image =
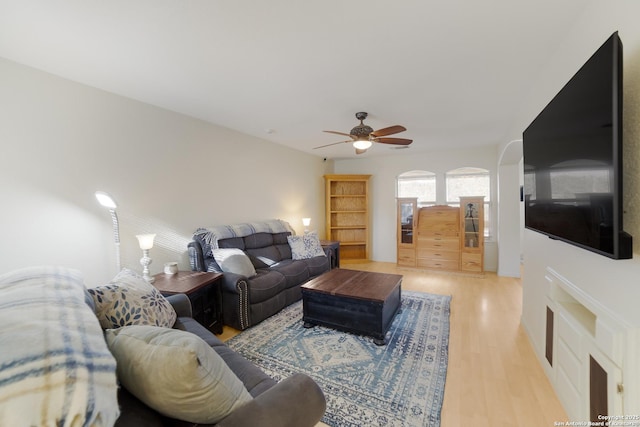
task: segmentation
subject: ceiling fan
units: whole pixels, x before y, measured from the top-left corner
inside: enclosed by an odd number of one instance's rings
[[[322,148],[343,143],[348,143],[352,142],[357,154],[361,154],[371,147],[373,142],[396,145],[408,146],[412,143],[411,139],[388,137],[386,136],[406,131],[405,127],[398,125],[388,127],[374,131],[370,126],[364,124],[363,122],[368,116],[368,112],[356,112],[356,117],[361,123],[354,127],[348,134],[342,132],[325,130],[325,132],[350,137],[350,140],[342,141],[313,148],[315,149]]]

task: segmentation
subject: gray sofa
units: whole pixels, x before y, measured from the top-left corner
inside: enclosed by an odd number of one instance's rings
[[[329,254],[306,259],[292,260],[292,252],[286,236],[294,234],[289,224],[279,220],[272,220],[263,222],[199,229],[194,233],[193,240],[188,246],[191,269],[196,271],[223,272],[213,256],[213,248],[238,248],[246,253],[254,266],[257,274],[251,277],[224,271],[222,284],[223,323],[236,329],[243,330],[275,314],[287,306],[301,299],[300,286],[312,278],[330,270]]]
[[[220,427],[296,427],[315,426],[323,416],[326,406],[324,395],[316,383],[309,377],[303,374],[295,374],[278,383],[257,367],[232,350],[210,332],[191,317],[191,306],[189,298],[182,294],[167,297],[179,316],[174,328],[191,332],[202,338],[214,349],[242,382],[254,399],[233,412],[216,425]],[[121,414],[116,423],[115,427],[146,427],[165,426],[196,427],[196,424],[164,417],[144,404],[121,386],[118,396]],[[87,294],[87,303],[93,307],[93,299]]]

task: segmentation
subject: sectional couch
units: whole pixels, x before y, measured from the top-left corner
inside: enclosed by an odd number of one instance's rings
[[[56,267],[30,267],[0,275],[0,426],[32,425],[146,427],[166,426],[275,427],[313,427],[321,420],[326,407],[324,395],[316,383],[305,374],[295,374],[277,382],[222,342],[191,317],[191,305],[187,296],[181,294],[165,298],[135,272],[124,269],[108,284],[86,288],[80,271]]]
[[[191,306],[187,296],[180,294],[166,297],[175,309],[178,316],[174,328],[196,334],[214,349],[242,382],[253,398],[250,402],[238,408],[216,425],[220,427],[246,427],[250,426],[271,427],[292,427],[315,426],[323,416],[326,406],[324,395],[318,385],[307,375],[299,373],[291,376],[278,383],[257,367],[232,350],[209,331],[191,317]],[[171,426],[186,427],[209,426],[209,424],[198,424],[165,417],[161,415],[144,404],[125,389],[121,387],[118,398],[121,408],[121,414],[114,427],[140,427]]]

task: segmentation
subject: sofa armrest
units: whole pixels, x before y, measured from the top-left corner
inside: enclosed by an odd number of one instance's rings
[[[252,325],[250,317],[250,300],[247,277],[238,274],[230,273],[224,273],[221,283],[222,298],[223,304],[222,308],[224,324],[239,330],[243,330]]]
[[[172,305],[178,317],[192,317],[192,308],[190,300],[186,294],[174,294],[166,297],[167,301]]]
[[[221,283],[221,288],[222,292],[232,293],[236,294],[239,293],[238,285],[243,282],[247,282],[247,277],[243,275],[238,274],[234,273],[226,272],[223,275]]]
[[[216,425],[222,427],[244,427],[249,426],[272,427],[313,427],[321,420],[326,408],[326,401],[321,389],[308,375],[297,373],[280,382],[256,397],[250,402],[240,407]]]
[[[207,271],[204,262],[204,255],[202,247],[199,242],[194,240],[188,243],[188,252],[190,264],[192,271]]]

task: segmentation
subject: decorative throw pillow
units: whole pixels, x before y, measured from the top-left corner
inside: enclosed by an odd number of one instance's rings
[[[117,398],[116,361],[108,350],[99,324],[92,310],[85,302],[85,285],[80,272],[56,267],[29,267],[0,276],[0,426],[113,426],[120,413]]]
[[[96,314],[103,329],[117,328],[129,325],[150,325],[170,328],[175,323],[177,316],[172,306],[157,289],[147,282],[138,274],[131,270],[123,269],[109,284],[94,288],[88,289],[94,300],[96,307]]]
[[[320,242],[316,231],[307,233],[302,236],[289,236],[287,237],[292,253],[292,259],[297,260],[310,258],[320,256],[326,256],[320,244]]]
[[[219,265],[223,272],[233,273],[242,275],[246,277],[251,277],[256,275],[256,271],[254,266],[249,258],[241,249],[231,248],[219,248],[212,251],[217,264]]]
[[[193,423],[211,424],[216,423],[252,398],[243,384],[214,350],[202,339],[196,335],[185,331],[147,326],[128,326],[119,329],[106,331],[106,340],[110,349],[116,358],[118,377],[126,389],[150,407],[167,416]]]

